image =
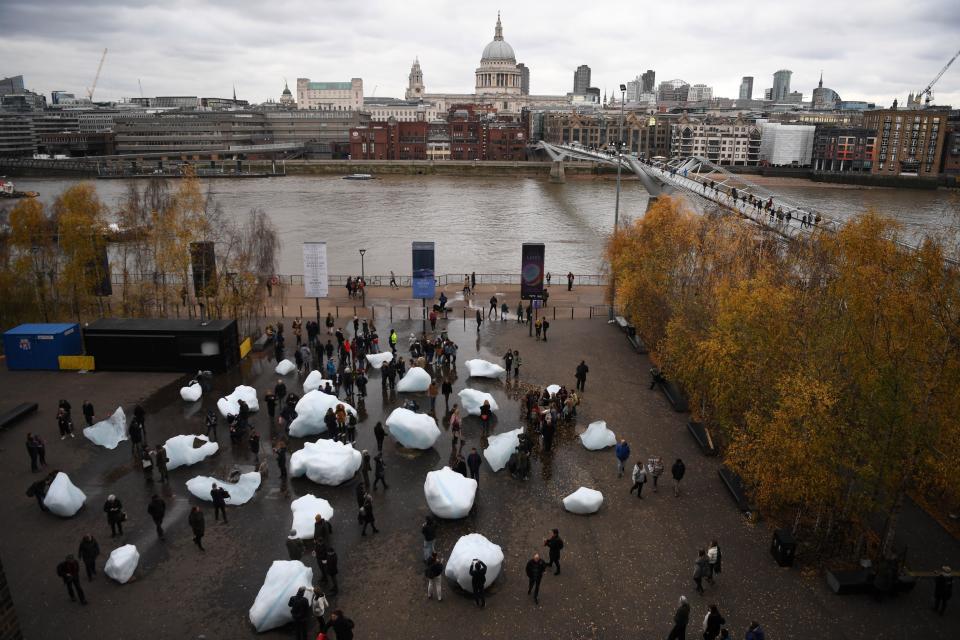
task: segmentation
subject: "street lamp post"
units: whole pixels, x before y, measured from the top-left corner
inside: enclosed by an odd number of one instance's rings
[[[617,152],[617,167],[616,190],[614,227],[614,236],[617,232],[619,223],[619,212],[621,185],[622,155],[624,143],[624,115],[626,84],[620,84],[621,96],[621,109],[619,129],[619,138]],[[615,275],[611,268],[611,302],[609,310],[609,321],[613,321],[615,312],[615,300],[616,292]]]
[[[365,308],[365,294],[366,286],[365,277],[364,260],[364,256],[367,250],[365,249],[358,249],[361,257],[361,281],[362,285],[361,289],[362,295],[362,303]]]

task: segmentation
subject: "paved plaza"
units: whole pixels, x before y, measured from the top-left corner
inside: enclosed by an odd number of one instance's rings
[[[41,411],[0,435],[3,533],[0,552],[25,638],[255,638],[246,615],[272,561],[288,558],[284,542],[291,523],[290,501],[308,492],[330,501],[335,510],[332,540],[340,559],[340,594],[330,602],[356,622],[356,638],[666,638],[679,595],[686,594],[692,606],[688,638],[697,637],[707,604],[718,603],[734,638],[741,638],[752,618],[762,622],[769,639],[955,638],[958,602],[941,618],[932,613],[932,582],[923,579],[913,592],[879,604],[866,596],[833,596],[819,573],[779,568],[768,552],[771,533],[766,522],[747,523],[717,478],[718,460],[702,457],[684,426],[689,416],[673,412],[660,392],[648,390],[649,359],[633,352],[623,334],[600,319],[559,319],[551,324],[548,342],[537,342],[516,322],[485,322],[478,337],[475,322],[458,319],[446,327],[460,347],[453,395],[467,386],[492,393],[501,407],[494,434],[521,426],[519,389],[502,381],[468,379],[464,362],[475,356],[498,362],[507,348],[520,350],[522,385],[574,384],[574,369],[582,358],[591,366],[577,424],[560,428],[551,453],[534,453],[531,477],[523,482],[483,465],[476,509],[468,518],[440,524],[437,547],[446,556],[460,535],[478,531],[503,548],[506,558],[502,576],[490,591],[484,611],[444,580],[444,601],[427,600],[419,529],[427,512],[422,490],[425,474],[446,464],[452,440],[446,424],[434,448],[421,453],[402,449],[388,436],[384,449],[389,489],[374,492],[378,534],[360,537],[354,493],[359,476],[336,488],[316,485],[304,478],[282,483],[271,455],[269,477],[249,504],[229,508],[230,524],[214,523],[212,507],[189,496],[184,483],[196,474],[225,477],[234,463],[249,471],[254,461],[245,443],[232,448],[221,420],[219,455],[192,466],[172,470],[169,485],[147,484],[125,441],[112,451],[92,446],[79,432],[83,399],[92,400],[101,419],[121,404],[127,412],[139,401],[146,408],[148,440],[152,446],[180,433],[204,433],[203,414],[239,383],[255,385],[261,397],[277,381],[271,354],[252,354],[238,369],[214,378],[215,390],[193,406],[182,401],[177,391],[186,378],[168,374],[0,372],[5,401],[39,401]],[[655,494],[648,483],[642,501],[628,494],[629,478],[618,479],[613,451],[588,452],[574,436],[598,418],[630,443],[633,458],[661,455],[668,467],[679,456],[688,466],[682,497],[675,498],[667,485]],[[133,542],[141,552],[140,565],[132,582],[120,586],[101,574],[85,589],[90,606],[71,603],[54,568],[88,531],[101,543],[100,567],[114,546]],[[22,441],[30,430],[46,438],[49,465],[67,472],[89,499],[77,516],[65,520],[41,511],[24,492],[34,479]],[[561,576],[545,575],[538,607],[526,594],[525,563],[555,526],[566,542]],[[910,565],[921,570],[959,561],[957,543],[940,529],[918,526]],[[382,397],[378,373],[373,373],[358,429],[358,448],[376,451],[372,427],[409,394]],[[697,550],[717,538],[723,551],[724,571],[703,597],[694,593],[692,577]],[[606,501],[592,517],[565,513],[559,501],[582,485],[602,491]],[[102,505],[110,492],[120,497],[129,516],[122,539],[111,540]],[[61,396],[72,402],[78,438],[62,441],[56,436],[55,405]],[[201,504],[207,514],[206,554],[194,547],[185,517],[193,504]],[[154,491],[167,499],[166,541],[159,541],[145,509]],[[465,418],[466,450],[482,447],[478,418]],[[401,352],[420,321],[398,321]],[[268,420],[264,408],[251,421],[267,442]],[[292,637],[290,627],[261,634],[263,638]],[[288,389],[299,392],[302,377],[286,376]],[[424,409],[430,406],[425,394],[412,394]],[[438,421],[443,422],[443,397],[438,400]],[[291,454],[303,441],[291,439]],[[381,337],[390,329],[378,321]]]

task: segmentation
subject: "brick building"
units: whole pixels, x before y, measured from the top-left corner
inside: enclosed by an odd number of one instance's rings
[[[947,120],[950,112],[945,109],[902,109],[890,108],[864,112],[864,126],[877,132],[876,148],[871,173],[875,175],[892,176],[901,175],[923,177],[935,177],[939,174],[947,128]]]
[[[834,172],[870,173],[872,169],[877,131],[860,127],[826,127],[818,128],[815,136],[812,160],[813,171]]]
[[[960,176],[960,110],[952,110],[947,119],[947,126],[941,164],[941,172],[948,175]]]
[[[575,142],[594,149],[602,149],[613,146],[623,138],[627,151],[635,153],[642,157],[670,157],[671,133],[671,124],[680,117],[672,114],[659,114],[654,117],[641,112],[627,112],[623,119],[623,131],[621,135],[621,119],[619,111],[588,113],[565,111],[544,113],[542,117],[542,135],[546,142],[556,144],[567,144]]]

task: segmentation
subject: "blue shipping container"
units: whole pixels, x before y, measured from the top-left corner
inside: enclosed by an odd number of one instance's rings
[[[8,370],[59,370],[59,355],[81,355],[83,351],[82,337],[78,323],[55,323],[47,324],[40,323],[36,324],[24,324],[4,332],[4,352]]]

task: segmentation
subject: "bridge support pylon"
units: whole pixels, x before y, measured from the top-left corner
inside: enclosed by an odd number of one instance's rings
[[[565,174],[563,162],[562,160],[556,160],[552,162],[551,170],[549,175],[551,183],[565,183]]]

